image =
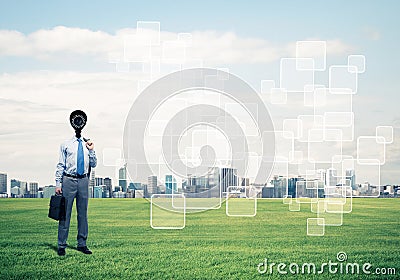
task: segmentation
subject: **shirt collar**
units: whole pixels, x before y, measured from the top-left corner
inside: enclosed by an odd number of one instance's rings
[[[83,142],[82,137],[78,138],[75,136],[73,136],[71,140],[74,142],[79,140],[77,139],[81,139],[81,142],[82,140]]]

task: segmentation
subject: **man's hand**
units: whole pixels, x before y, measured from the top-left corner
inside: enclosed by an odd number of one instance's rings
[[[86,146],[88,150],[93,150],[94,148],[94,143],[92,141],[88,140],[86,143]]]
[[[61,187],[57,187],[55,190],[55,193],[59,195],[62,194],[62,188]]]

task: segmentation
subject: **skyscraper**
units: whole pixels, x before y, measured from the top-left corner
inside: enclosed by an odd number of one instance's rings
[[[170,194],[178,192],[177,191],[177,183],[175,178],[171,175],[166,175],[165,180],[166,194]]]
[[[127,184],[126,167],[126,163],[124,166],[119,169],[119,186],[121,186],[123,192],[126,192],[127,190]]]
[[[100,186],[104,184],[104,179],[100,177],[95,177],[95,186]]]
[[[274,187],[273,188],[273,197],[276,198],[283,198],[285,194],[286,196],[287,190],[287,180],[285,177],[279,176],[274,176],[272,180],[271,179],[271,183]]]
[[[11,197],[18,197],[21,193],[21,183],[20,181],[15,179],[11,179],[11,184],[10,189],[11,193]]]
[[[11,197],[19,197],[20,193],[20,187],[18,186],[13,186],[15,187],[11,187]]]
[[[26,195],[28,194],[28,186],[27,182],[25,182],[21,181],[20,183],[20,187],[21,195],[25,196]]]
[[[233,168],[223,167],[217,169],[219,169],[218,179],[222,193],[227,192],[228,187],[231,186],[236,186],[238,185],[237,174],[237,170]]]
[[[0,173],[0,193],[7,193],[7,174],[5,173]]]
[[[112,192],[110,192],[110,188],[109,190],[108,186],[104,185],[99,186],[102,187],[102,197],[105,198],[111,198],[112,196]]]
[[[326,179],[326,186],[329,187],[335,187],[337,184],[337,170],[333,168],[329,168],[328,170],[327,168]]]
[[[30,182],[29,185],[29,194],[31,198],[37,198],[38,196],[38,183],[36,182]]]
[[[96,170],[92,169],[91,170],[89,185],[89,191],[91,187],[92,192],[93,191],[95,184],[95,171]],[[92,196],[90,197],[93,197],[93,193],[91,193]]]
[[[294,178],[289,178],[288,183],[288,195],[295,199],[296,196],[296,185],[298,181],[304,181],[304,178],[300,177],[296,177]]]
[[[156,194],[158,192],[157,183],[157,176],[153,175],[148,177],[147,191],[147,195],[149,198],[152,194]]]
[[[20,181],[15,179],[11,179],[11,186],[9,187],[13,188],[16,187],[20,188],[20,184],[21,182]]]
[[[113,191],[112,186],[112,179],[108,177],[107,177],[102,181],[104,181],[104,185],[105,185],[108,191],[110,199],[112,196]]]
[[[354,189],[355,191],[356,187],[355,173],[354,169],[350,169],[346,170],[346,180],[349,180],[350,181],[350,185],[353,191]]]
[[[217,167],[211,167],[213,168],[209,168],[209,170],[207,176],[209,192],[209,197],[221,197],[222,193],[221,192],[219,180],[219,168]]]

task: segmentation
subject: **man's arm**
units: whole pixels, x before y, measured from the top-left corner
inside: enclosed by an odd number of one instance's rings
[[[60,144],[59,159],[59,160],[56,167],[55,179],[56,183],[56,193],[59,194],[62,192],[61,187],[62,179],[66,165],[65,166],[66,161],[65,148],[63,144],[61,146]]]
[[[93,168],[95,168],[97,165],[97,158],[94,149],[94,143],[90,141],[89,140],[86,144],[87,150],[88,148],[89,162],[89,166]]]

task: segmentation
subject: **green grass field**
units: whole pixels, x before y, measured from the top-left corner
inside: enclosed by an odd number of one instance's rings
[[[353,199],[353,213],[344,214],[342,227],[326,227],[325,236],[321,237],[306,236],[306,219],[315,216],[310,210],[310,205],[301,205],[301,212],[288,212],[288,205],[284,205],[281,200],[259,200],[256,217],[226,217],[224,203],[221,209],[186,215],[186,227],[181,230],[155,230],[150,227],[150,203],[143,199],[91,199],[89,203],[89,234],[88,245],[94,255],[85,255],[75,250],[76,240],[76,214],[74,209],[66,257],[59,257],[56,252],[57,240],[57,222],[47,218],[49,199],[1,199],[0,204],[0,279],[7,279],[263,279],[286,278],[361,279],[385,279],[391,277],[374,275],[335,275],[326,273],[321,275],[281,275],[276,272],[262,275],[257,272],[257,265],[266,258],[271,262],[297,263],[312,262],[319,264],[331,260],[336,262],[336,254],[340,251],[346,252],[349,262],[369,262],[375,267],[396,268],[397,278],[400,278],[400,199]]]

